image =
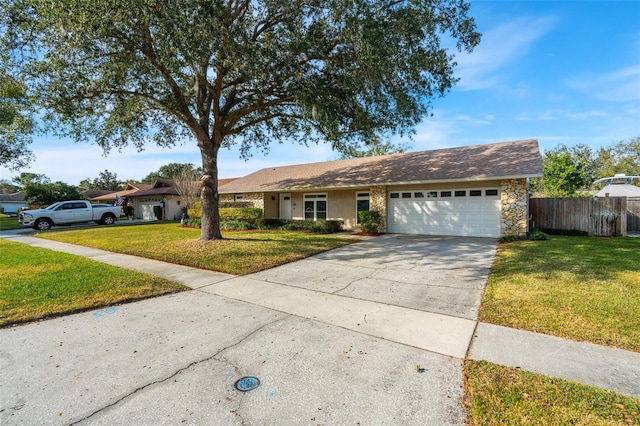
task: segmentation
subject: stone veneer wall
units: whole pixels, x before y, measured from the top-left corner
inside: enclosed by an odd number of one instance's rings
[[[264,213],[264,193],[260,192],[256,192],[258,193],[244,193],[243,196],[243,202],[246,202],[251,203],[254,208],[259,208],[263,210],[263,215]]]
[[[371,186],[369,191],[370,193],[370,210],[374,210],[380,212],[382,216],[383,221],[383,225],[379,232],[386,232],[387,206],[387,195],[386,186]]]
[[[515,179],[511,180],[505,180],[501,181],[501,235],[524,235],[528,230],[528,184],[527,179]]]
[[[258,208],[262,209],[264,215],[264,193],[260,192],[256,193],[243,193],[243,202],[251,203],[252,207]],[[235,198],[235,194],[220,194],[219,198],[219,202],[234,202]]]

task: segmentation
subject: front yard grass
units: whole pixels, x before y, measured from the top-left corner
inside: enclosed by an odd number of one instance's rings
[[[23,228],[18,222],[18,218],[16,217],[9,217],[5,215],[1,214],[0,215],[0,231],[5,230],[21,229]]]
[[[41,319],[53,316],[77,312],[184,290],[186,287],[161,278],[142,273],[122,269],[73,255],[30,246],[0,238],[0,317],[0,327]]]
[[[554,236],[546,241],[522,241],[500,244],[481,305],[480,320],[490,323],[635,351],[640,351],[640,238],[606,238]]]
[[[43,238],[91,247],[205,269],[237,275],[249,274],[305,258],[312,255],[346,245],[354,241],[333,235],[313,234],[291,231],[238,231],[222,233],[225,239],[207,242],[199,241],[200,229],[182,227],[176,222],[171,223],[105,227],[42,233],[37,236]]]
[[[467,376],[466,381],[470,396],[470,411],[469,424],[484,425],[637,425],[640,418],[640,399],[622,396],[612,392],[576,383],[519,370],[514,368],[504,367],[483,361],[479,362],[467,360],[465,364]]]

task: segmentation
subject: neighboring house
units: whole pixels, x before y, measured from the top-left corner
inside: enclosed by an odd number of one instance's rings
[[[19,193],[7,194],[0,194],[0,212],[10,215],[16,215],[19,209],[29,207],[25,200],[25,194],[18,192]]]
[[[155,220],[154,206],[164,206],[164,220],[179,220],[185,212],[185,206],[184,201],[177,190],[174,182],[170,180],[159,179],[152,185],[148,189],[137,191],[127,196],[127,205],[134,207],[134,216],[139,219]],[[220,179],[218,184],[223,185],[235,179]]]
[[[115,203],[117,197],[121,197],[125,203],[129,197],[139,191],[150,189],[154,186],[150,184],[134,183],[127,183],[126,187],[123,190],[114,192],[110,191],[105,194],[90,198],[91,202],[108,203]]]
[[[84,199],[92,200],[93,199],[104,195],[113,194],[113,191],[109,190],[93,189],[88,189],[90,190],[85,190],[80,192],[80,193]]]
[[[343,220],[345,229],[357,230],[357,212],[370,209],[380,211],[385,219],[386,232],[412,234],[492,237],[525,233],[528,229],[528,194],[529,178],[542,177],[542,164],[537,139],[416,152],[269,168],[263,169],[219,187],[221,201],[245,201],[263,209],[264,217],[315,220],[330,219]]]
[[[164,205],[164,219],[171,220],[180,219],[183,213],[184,205],[175,186],[174,182],[167,180],[157,180],[151,187],[151,188],[136,192],[128,197],[128,205],[134,207],[134,216],[139,219],[155,220],[154,206],[160,206]]]

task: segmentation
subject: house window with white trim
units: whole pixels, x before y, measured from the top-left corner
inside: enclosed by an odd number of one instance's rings
[[[235,194],[234,200],[237,202],[242,202],[243,200],[243,194]]]
[[[369,211],[370,207],[370,196],[369,192],[357,192],[356,195],[356,223],[359,224],[359,212],[364,211]]]
[[[327,193],[323,194],[304,194],[304,214],[305,220],[315,221],[318,220],[327,220]]]

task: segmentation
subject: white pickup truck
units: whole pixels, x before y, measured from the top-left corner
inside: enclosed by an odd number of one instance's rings
[[[43,209],[31,210],[22,211],[19,215],[19,223],[24,226],[30,226],[37,230],[47,230],[56,225],[64,225],[89,222],[92,221],[101,224],[113,225],[122,212],[122,206],[112,206],[105,204],[92,204],[85,200],[73,200],[57,202]]]

